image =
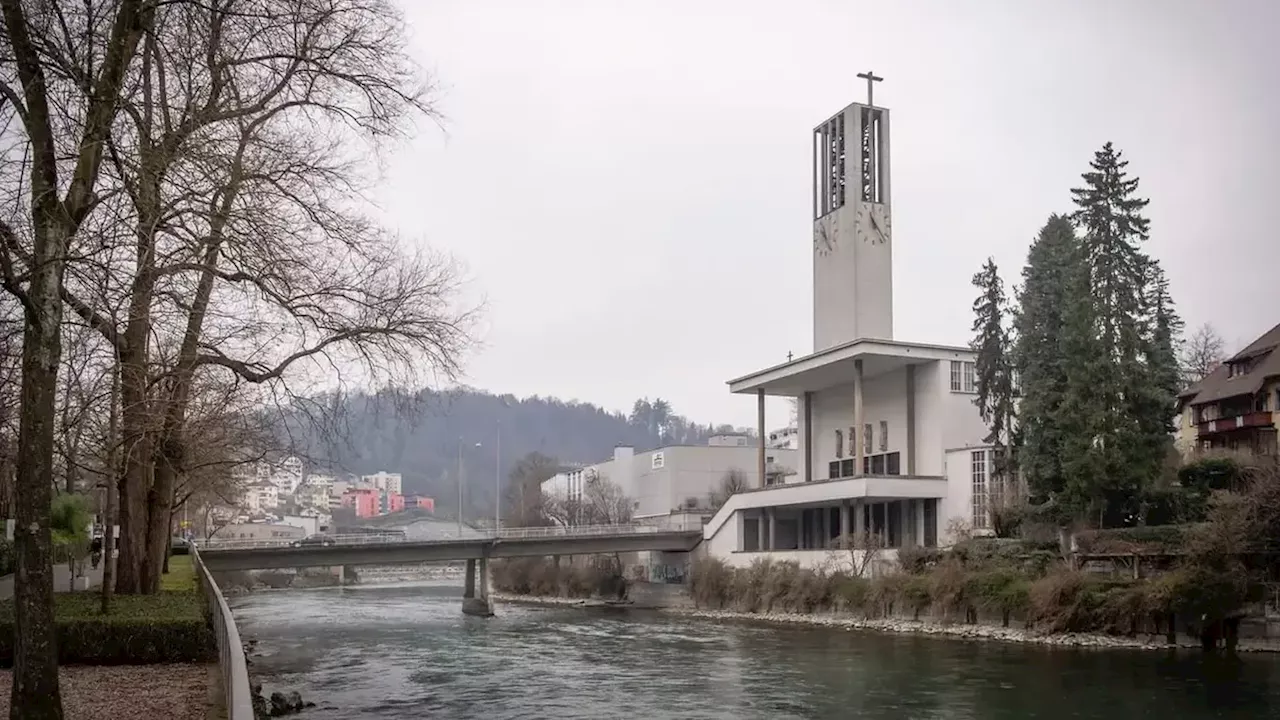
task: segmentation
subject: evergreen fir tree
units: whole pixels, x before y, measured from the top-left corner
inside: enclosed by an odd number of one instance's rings
[[[1144,285],[1145,317],[1143,356],[1147,372],[1140,377],[1141,402],[1135,408],[1146,453],[1145,461],[1153,478],[1160,472],[1172,445],[1172,434],[1176,429],[1175,423],[1177,395],[1182,388],[1182,375],[1177,348],[1184,325],[1174,309],[1167,278],[1158,263],[1154,261],[1149,262],[1146,271],[1147,279]]]
[[[1009,352],[1009,333],[1005,324],[1007,305],[1003,284],[993,259],[989,258],[978,273],[973,276],[973,285],[979,289],[979,294],[973,305],[975,316],[973,327],[975,337],[970,346],[976,351],[975,374],[977,394],[975,403],[990,432],[983,441],[994,445],[999,459],[993,475],[1007,477],[1012,456],[1009,451],[1014,411],[1012,367]]]
[[[1070,457],[1067,482],[1077,500],[1089,499],[1088,519],[1104,524],[1127,524],[1137,516],[1142,493],[1159,467],[1152,464],[1150,447],[1153,382],[1145,362],[1150,339],[1145,331],[1150,260],[1138,247],[1148,237],[1149,221],[1141,214],[1149,200],[1136,197],[1139,180],[1126,175],[1127,163],[1110,142],[1094,155],[1090,171],[1083,174],[1084,186],[1071,191],[1078,210],[1071,215],[1081,232],[1080,248],[1081,282],[1087,281],[1089,312],[1077,307],[1075,323],[1067,323],[1071,332],[1067,371],[1076,374],[1067,391],[1084,393],[1072,398],[1074,431],[1094,433],[1092,438],[1076,437],[1071,444],[1077,448],[1088,438],[1090,450],[1082,457]]]
[[[1061,411],[1067,389],[1066,362],[1064,347],[1065,311],[1077,289],[1071,286],[1071,270],[1077,262],[1078,241],[1071,223],[1065,216],[1053,215],[1048,219],[1029,250],[1013,324],[1012,367],[1019,379],[1020,393],[1017,428],[1018,466],[1032,493],[1042,499],[1053,498],[1064,489],[1064,474],[1062,466],[1064,433]]]

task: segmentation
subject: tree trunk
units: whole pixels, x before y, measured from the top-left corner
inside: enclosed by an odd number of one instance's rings
[[[146,325],[141,325],[137,330],[138,344],[132,344],[135,336],[129,332],[128,351],[121,354],[120,380],[121,386],[121,437],[124,452],[123,473],[119,487],[120,554],[118,562],[116,592],[123,594],[144,593],[143,566],[147,551],[147,507],[152,471],[151,433],[148,428],[147,375],[145,364],[146,340]],[[134,316],[132,311],[128,330],[134,330]]]
[[[11,718],[26,720],[62,720],[55,635],[50,509],[55,479],[53,465],[57,411],[56,399],[61,351],[62,300],[60,296],[66,229],[56,217],[39,217],[37,231],[47,234],[38,244],[28,294],[23,351],[23,369],[15,502],[14,654],[12,675]]]
[[[105,615],[110,613],[111,603],[115,580],[115,572],[113,558],[116,542],[115,532],[120,464],[119,459],[119,422],[120,384],[119,363],[118,358],[113,368],[108,425],[108,463],[106,479],[106,497],[104,514],[103,573],[101,600],[101,612]]]

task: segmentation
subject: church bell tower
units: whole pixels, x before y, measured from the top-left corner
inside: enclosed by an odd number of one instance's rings
[[[857,75],[868,83],[867,103],[853,103],[814,129],[813,244],[814,251],[813,294],[814,352],[862,339],[892,340],[892,224],[889,149],[889,110],[873,105],[872,87],[881,79],[870,72]]]

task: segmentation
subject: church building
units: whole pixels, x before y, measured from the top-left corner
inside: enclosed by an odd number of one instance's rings
[[[827,562],[854,538],[872,538],[892,557],[900,547],[946,545],[960,528],[981,534],[990,528],[991,448],[982,441],[988,433],[976,407],[974,352],[969,348],[896,340],[893,331],[892,260],[894,244],[890,158],[890,111],[874,105],[869,90],[867,104],[852,103],[813,130],[813,353],[730,380],[730,392],[757,396],[760,442],[755,488],[733,495],[704,527],[704,546],[709,554],[740,566],[766,554],[778,560],[797,560],[807,567]],[[798,407],[798,470],[793,476],[765,485],[765,396],[796,398]],[[877,77],[864,73],[869,88]]]

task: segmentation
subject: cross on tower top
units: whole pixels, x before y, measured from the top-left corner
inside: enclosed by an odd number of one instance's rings
[[[866,80],[867,84],[867,105],[873,107],[873,93],[874,83],[883,81],[884,78],[875,75],[873,71],[867,71],[869,72],[856,74],[858,78]]]

